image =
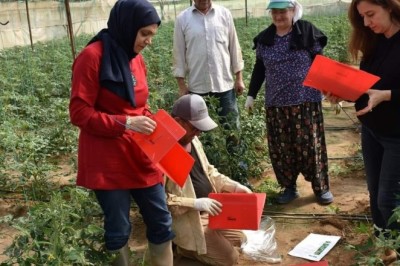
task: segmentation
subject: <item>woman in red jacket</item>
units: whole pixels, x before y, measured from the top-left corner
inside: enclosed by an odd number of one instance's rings
[[[147,236],[149,243],[149,253],[153,265],[172,265],[172,257],[171,240],[174,236],[171,230],[171,216],[167,208],[162,173],[148,158],[135,143],[133,139],[134,132],[151,134],[157,125],[149,116],[147,101],[149,92],[146,77],[146,68],[143,58],[140,54],[141,50],[150,44],[161,22],[154,7],[146,0],[119,0],[111,10],[107,28],[100,31],[81,52],[73,64],[72,89],[69,109],[71,122],[80,128],[78,155],[78,166],[77,185],[93,190],[104,213],[105,245],[109,251],[121,253],[114,265],[128,265],[129,257],[128,241],[131,229],[129,214],[132,197],[136,203],[147,227]]]

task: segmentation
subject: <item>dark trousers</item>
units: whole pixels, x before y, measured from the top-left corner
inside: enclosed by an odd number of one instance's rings
[[[225,129],[230,130],[236,130],[240,131],[240,127],[239,112],[237,102],[236,93],[234,89],[233,89],[220,93],[211,93],[213,92],[202,94],[197,94],[203,97],[208,96],[218,99],[219,103],[217,112],[219,117],[219,121],[221,125],[223,125]],[[207,105],[209,109],[211,108],[210,103],[206,101]]]
[[[394,229],[399,230],[400,226],[399,222],[389,223],[389,220],[392,215],[395,208],[400,205],[400,137],[384,137],[374,133],[365,127],[362,127],[362,134],[361,138],[362,142],[362,149],[368,188],[370,196],[370,205],[373,221],[376,226],[382,229]]]
[[[134,199],[139,208],[141,214],[146,225],[146,235],[149,242],[156,244],[160,244],[172,239],[175,235],[172,231],[172,218],[166,204],[166,197],[163,185],[161,183],[151,187],[138,189],[116,190],[94,190],[95,194],[104,213],[105,245],[108,250],[118,250],[126,244],[129,238],[131,230],[131,224],[129,219],[129,215],[132,198]]]

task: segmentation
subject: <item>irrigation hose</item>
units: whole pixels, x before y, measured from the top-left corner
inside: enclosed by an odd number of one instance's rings
[[[348,156],[344,157],[328,157],[328,160],[347,160],[351,159],[358,160],[363,160],[362,156]]]
[[[325,126],[325,130],[332,130],[336,131],[341,130],[356,130],[360,127],[356,126]]]
[[[314,214],[316,213],[289,213],[281,212],[267,211],[263,211],[263,216],[268,216],[272,218],[280,218],[301,219],[318,219],[337,218],[343,220],[365,221],[369,221],[368,222],[372,220],[371,216],[366,214],[336,214],[320,213]]]

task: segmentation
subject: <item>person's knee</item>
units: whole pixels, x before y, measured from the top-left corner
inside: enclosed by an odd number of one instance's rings
[[[225,248],[221,250],[219,250],[219,253],[213,255],[209,254],[205,255],[209,257],[209,259],[210,265],[227,266],[231,266],[236,264],[239,258],[239,253],[232,245],[231,248]]]
[[[183,249],[179,247],[177,249],[177,253],[182,256],[185,257],[192,259],[197,260],[207,265],[222,266],[231,266],[236,264],[239,258],[239,253],[233,246],[232,249],[218,250],[218,252],[214,252],[200,255],[195,251],[191,251]]]
[[[223,264],[220,265],[224,266],[231,266],[236,264],[239,258],[239,254],[237,250],[233,248],[232,251],[227,254],[224,260]]]

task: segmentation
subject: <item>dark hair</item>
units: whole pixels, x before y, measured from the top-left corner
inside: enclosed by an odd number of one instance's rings
[[[390,14],[391,20],[396,23],[400,23],[400,0],[353,0],[350,5],[348,12],[348,17],[352,27],[349,44],[349,52],[353,59],[358,60],[361,51],[363,61],[364,60],[368,60],[374,50],[376,46],[377,40],[378,35],[365,26],[364,25],[364,19],[360,15],[356,7],[362,2],[367,2],[376,5],[380,6],[385,9],[391,10]]]

